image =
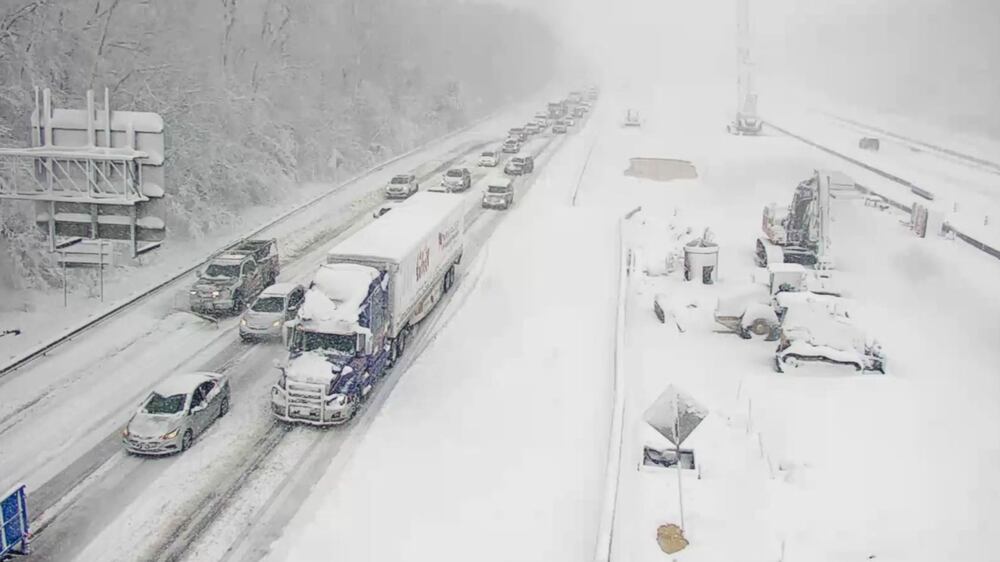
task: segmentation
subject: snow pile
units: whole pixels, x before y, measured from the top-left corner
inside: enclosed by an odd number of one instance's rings
[[[854,326],[833,316],[825,310],[817,307],[806,306],[790,307],[785,314],[782,324],[782,333],[790,339],[802,340],[813,345],[840,350],[863,350],[865,346],[865,338],[861,331]]]
[[[327,329],[332,332],[356,329],[361,308],[368,294],[372,282],[380,276],[379,272],[371,267],[355,264],[322,264],[314,277],[312,286],[306,293],[303,304],[299,311],[299,318],[309,323],[311,329]]]
[[[292,360],[285,369],[286,376],[295,381],[314,384],[327,385],[334,376],[333,369],[333,365],[321,352],[315,351],[303,353]]]

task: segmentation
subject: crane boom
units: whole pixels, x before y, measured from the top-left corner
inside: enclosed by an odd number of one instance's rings
[[[760,133],[762,127],[762,123],[757,114],[757,95],[754,88],[753,79],[753,66],[750,51],[750,38],[749,0],[737,0],[737,112],[735,120],[728,127],[729,132],[739,135],[756,135]]]

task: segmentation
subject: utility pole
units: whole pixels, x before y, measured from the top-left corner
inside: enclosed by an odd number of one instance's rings
[[[751,40],[749,8],[749,0],[737,0],[737,111],[735,121],[728,126],[729,133],[740,135],[756,135],[760,133],[762,124],[757,114],[757,95],[754,88],[750,44]]]
[[[752,83],[750,55],[749,8],[749,0],[737,0],[737,102],[737,108],[741,113],[744,109],[748,96],[752,94]]]

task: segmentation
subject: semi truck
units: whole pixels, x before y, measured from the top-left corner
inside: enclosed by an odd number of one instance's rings
[[[377,383],[404,354],[412,332],[455,283],[456,268],[463,254],[465,199],[449,194],[419,192],[378,220],[374,221],[331,249],[313,279],[295,319],[285,323],[285,341],[289,351],[288,359],[278,365],[281,375],[271,390],[272,413],[278,420],[322,426],[343,424],[354,417]]]

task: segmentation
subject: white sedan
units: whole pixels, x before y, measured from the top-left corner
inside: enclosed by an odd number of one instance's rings
[[[122,432],[123,444],[128,452],[146,455],[166,455],[181,452],[188,449],[195,438],[204,432],[213,422],[228,413],[231,393],[229,383],[224,375],[211,372],[198,372],[171,376],[157,385],[131,418]]]

